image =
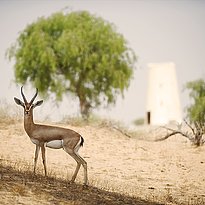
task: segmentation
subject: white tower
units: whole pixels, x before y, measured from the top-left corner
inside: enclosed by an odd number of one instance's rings
[[[160,125],[169,123],[173,121],[180,122],[181,122],[182,118],[180,101],[179,96],[177,81],[176,75],[175,64],[171,62],[167,63],[154,63],[148,64],[149,69],[148,82],[147,105],[147,112],[146,117],[148,125],[149,124],[156,125]]]

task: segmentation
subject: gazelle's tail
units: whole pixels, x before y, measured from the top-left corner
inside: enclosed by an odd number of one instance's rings
[[[81,139],[80,146],[83,146],[84,142],[84,140],[82,136],[81,135]]]

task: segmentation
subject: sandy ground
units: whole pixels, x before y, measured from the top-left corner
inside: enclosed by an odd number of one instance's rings
[[[148,140],[140,140],[136,138],[129,138],[118,131],[107,127],[86,126],[80,127],[74,127],[67,125],[58,125],[73,129],[78,132],[84,137],[85,141],[84,147],[80,149],[79,153],[87,161],[88,165],[89,183],[94,186],[142,198],[142,199],[163,202],[170,204],[205,204],[205,146],[197,148],[192,147],[188,141],[180,136],[173,137],[165,141],[155,142]],[[24,131],[22,123],[6,124],[0,123],[0,160],[7,160],[12,163],[17,163],[22,164],[22,167],[33,163],[34,153],[35,147],[30,140]],[[47,166],[50,174],[54,173],[65,178],[70,178],[75,168],[76,164],[74,160],[66,153],[62,150],[53,150],[48,148],[46,153],[47,157]],[[77,178],[77,183],[83,183],[83,171],[82,167]],[[40,159],[38,162],[38,172],[43,174],[43,167]]]

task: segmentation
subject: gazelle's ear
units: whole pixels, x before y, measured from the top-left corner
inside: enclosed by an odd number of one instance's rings
[[[21,105],[23,107],[24,107],[24,103],[19,99],[15,97],[14,98],[14,102],[15,100],[16,104]]]
[[[43,100],[39,100],[41,101],[37,101],[33,106],[33,108],[34,108],[41,105],[43,102]]]

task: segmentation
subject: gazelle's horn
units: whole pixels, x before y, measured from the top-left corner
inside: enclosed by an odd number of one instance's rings
[[[38,89],[36,87],[36,92],[33,98],[31,99],[30,103],[31,105],[37,96],[38,94]]]
[[[23,98],[24,102],[24,103],[28,103],[27,102],[25,95],[23,93],[23,85],[21,88],[21,94]]]

